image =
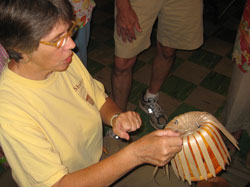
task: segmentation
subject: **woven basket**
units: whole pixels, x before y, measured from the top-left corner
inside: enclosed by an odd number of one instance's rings
[[[183,149],[171,160],[171,164],[174,171],[177,177],[182,179],[183,181],[187,180],[190,185],[192,181],[199,181],[206,180],[212,177],[215,177],[222,169],[225,170],[225,165],[228,164],[231,159],[227,149],[220,134],[220,131],[231,141],[233,145],[239,149],[237,141],[234,138],[214,116],[206,112],[187,112],[172,119],[165,128],[180,132],[183,138]]]

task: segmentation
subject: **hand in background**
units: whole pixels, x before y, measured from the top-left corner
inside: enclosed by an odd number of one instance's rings
[[[117,10],[116,23],[117,29],[116,27],[118,36],[122,37],[122,40],[125,42],[130,41],[128,42],[133,42],[133,40],[136,40],[135,29],[139,32],[142,32],[137,15],[136,14],[130,5],[130,2],[127,0],[117,0],[116,2]]]

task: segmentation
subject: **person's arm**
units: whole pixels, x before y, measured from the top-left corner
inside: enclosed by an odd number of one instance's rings
[[[160,166],[167,164],[174,155],[181,150],[182,146],[182,140],[179,134],[175,132],[168,130],[159,130],[153,132],[134,142],[130,144],[123,149],[107,158],[95,164],[83,169],[66,175],[52,187],[78,187],[93,186],[97,187],[102,186],[109,186],[121,177],[137,166],[142,164],[147,163],[155,165]],[[127,132],[132,131],[140,127],[141,123],[141,119],[137,113],[131,111],[129,112],[122,113],[112,122],[113,126],[113,129],[117,131],[118,133],[123,132],[118,136],[120,136]],[[105,123],[110,125],[110,120],[114,114],[120,113],[121,111],[113,101],[109,98],[107,98],[106,101],[101,108],[100,111],[102,119]]]
[[[125,43],[127,41],[131,42],[134,40],[136,40],[135,29],[139,32],[142,32],[139,22],[138,18],[135,12],[132,8],[129,0],[116,0],[117,15],[116,16],[116,27],[118,36],[122,37],[122,39]]]
[[[144,163],[149,163],[154,165],[161,166],[167,164],[174,155],[181,150],[182,146],[182,140],[179,134],[175,132],[168,130],[157,130],[130,144],[126,147],[120,151],[101,161],[91,166],[81,170],[65,175],[61,180],[56,183],[53,187],[78,187],[93,186],[97,187],[102,186],[109,186],[118,179],[125,174],[135,167]]]

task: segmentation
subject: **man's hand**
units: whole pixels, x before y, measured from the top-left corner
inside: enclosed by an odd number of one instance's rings
[[[116,24],[117,28],[117,33],[119,37],[122,37],[122,40],[125,42],[130,41],[128,42],[133,42],[133,40],[136,40],[135,29],[139,32],[142,32],[137,15],[136,14],[132,8],[130,4],[129,0],[117,0],[116,3],[117,9]]]

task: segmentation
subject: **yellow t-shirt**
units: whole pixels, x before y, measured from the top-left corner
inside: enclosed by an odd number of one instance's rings
[[[91,76],[74,53],[72,62],[67,71],[61,72],[53,72],[46,80],[38,81],[30,80],[19,76],[7,68],[3,72],[0,82],[0,141],[8,161],[12,169],[13,176],[19,186],[27,187],[32,186],[51,186],[66,174],[89,166],[99,161],[102,153],[102,123],[99,111],[105,101],[106,96],[103,85]]]

